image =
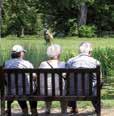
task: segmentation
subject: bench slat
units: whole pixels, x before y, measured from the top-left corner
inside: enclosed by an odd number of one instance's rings
[[[11,95],[11,73],[8,73],[7,75],[7,79],[8,81],[7,80],[8,90],[8,95]]]
[[[29,74],[30,78],[30,93],[32,96],[33,92],[33,73],[31,73]]]
[[[15,83],[16,91],[16,95],[19,95],[18,86],[18,75],[15,71],[14,75],[15,77]]]
[[[40,73],[38,72],[35,74],[37,75],[36,84],[35,83],[36,87],[35,85],[36,89],[36,94],[39,95],[40,95]]]
[[[81,75],[82,87],[82,95],[85,96],[85,91],[86,93],[85,87],[86,89],[85,84],[85,74],[84,71]]]
[[[64,95],[63,94],[63,80],[62,75],[63,74],[59,73],[59,86],[60,96]]]
[[[23,91],[23,95],[26,95],[26,80],[25,82],[26,78],[25,80],[26,76],[24,72],[22,72],[22,83]]]
[[[76,77],[77,73],[75,71],[74,76],[74,87],[75,95],[77,95],[77,84],[78,86],[77,81],[78,83],[77,79],[77,75]]]
[[[44,74],[44,81],[45,89],[45,93],[46,97],[48,94],[48,90],[46,89],[48,89],[48,85],[47,81],[48,79],[47,78],[48,76],[46,72]]]
[[[51,77],[52,75],[52,96],[55,96],[55,75],[52,71]]]

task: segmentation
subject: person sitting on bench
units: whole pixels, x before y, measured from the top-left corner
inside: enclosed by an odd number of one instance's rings
[[[100,62],[92,57],[92,44],[88,42],[82,42],[79,47],[79,55],[68,60],[66,64],[66,67],[69,68],[96,68],[99,64],[100,66]],[[76,101],[70,101],[68,105],[71,107],[72,107],[71,112],[72,113],[78,113],[78,111]],[[95,105],[96,101],[92,101],[93,105],[95,108],[96,110],[96,103]],[[71,84],[72,86],[71,86],[70,90],[73,91],[73,85],[72,85],[74,82],[70,82],[73,83]],[[93,87],[95,84],[95,79],[93,82]],[[73,94],[72,92],[70,93]]]

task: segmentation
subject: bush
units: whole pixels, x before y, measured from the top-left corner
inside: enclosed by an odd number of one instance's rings
[[[104,77],[111,75],[111,70],[113,70],[114,68],[114,49],[108,48],[96,48],[98,49],[94,49],[93,53],[93,57],[97,59],[101,62],[102,73]]]
[[[27,53],[25,59],[26,59],[32,63],[33,63],[34,67],[37,68],[38,68],[41,62],[45,60],[47,60],[46,49],[46,47],[44,46],[40,48],[39,48],[36,46],[32,47],[34,46],[28,46],[27,48],[26,46]]]
[[[79,36],[82,37],[94,37],[95,36],[96,28],[93,24],[93,26],[86,25],[82,25],[84,26],[80,26],[79,29]]]
[[[72,50],[69,50],[67,51],[62,54],[62,58],[61,59],[66,62],[69,61],[67,60],[73,57],[76,56],[76,52]]]
[[[68,24],[69,30],[68,35],[70,36],[74,36],[78,35],[78,27],[76,19],[69,19]]]

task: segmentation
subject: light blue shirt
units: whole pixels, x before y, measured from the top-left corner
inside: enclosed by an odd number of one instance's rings
[[[80,67],[85,68],[96,68],[96,66],[100,65],[100,62],[92,57],[91,57],[85,53],[81,53],[83,54],[79,54],[78,56],[72,58],[67,61],[66,66],[69,68],[82,68]]]
[[[19,69],[17,68],[21,69],[28,68],[33,68],[33,66],[29,61],[18,58],[13,58],[15,59],[11,59],[5,62],[5,68],[8,69],[13,69],[11,68]],[[22,95],[23,93],[22,77],[22,74],[18,74],[18,87],[19,95]],[[13,73],[11,76],[11,94],[16,95],[15,82],[15,77]],[[25,80],[26,84],[25,83],[26,87],[26,93],[27,95],[30,94],[30,77],[27,73],[26,76]],[[7,79],[6,77],[6,81],[9,81]],[[33,88],[34,90],[34,86],[33,84]]]
[[[77,56],[72,58],[67,61],[66,66],[68,68],[96,68],[99,64],[100,66],[100,62],[92,57],[91,57],[86,53],[82,53]],[[96,94],[96,77],[93,73],[94,78],[93,79],[93,89],[92,87],[94,95]],[[71,94],[75,93],[74,92],[74,84],[73,86],[74,81],[73,83],[74,80],[71,79],[71,88],[70,86]],[[86,85],[85,89],[87,89],[87,95],[89,90],[88,88],[90,88],[88,86],[88,81],[86,77],[87,82],[86,80],[85,86]],[[78,84],[78,88],[80,89],[80,84],[79,86],[80,81]],[[79,78],[78,78],[79,80],[81,79]]]

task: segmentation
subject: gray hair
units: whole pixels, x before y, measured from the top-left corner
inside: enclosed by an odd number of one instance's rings
[[[61,55],[62,48],[61,50],[61,46],[57,44],[52,44],[54,45],[50,45],[47,49],[47,53],[48,57],[52,57],[52,58],[59,55],[60,53]]]
[[[83,42],[80,44],[79,51],[81,53],[90,53],[88,52],[92,51],[92,44],[89,42]]]

